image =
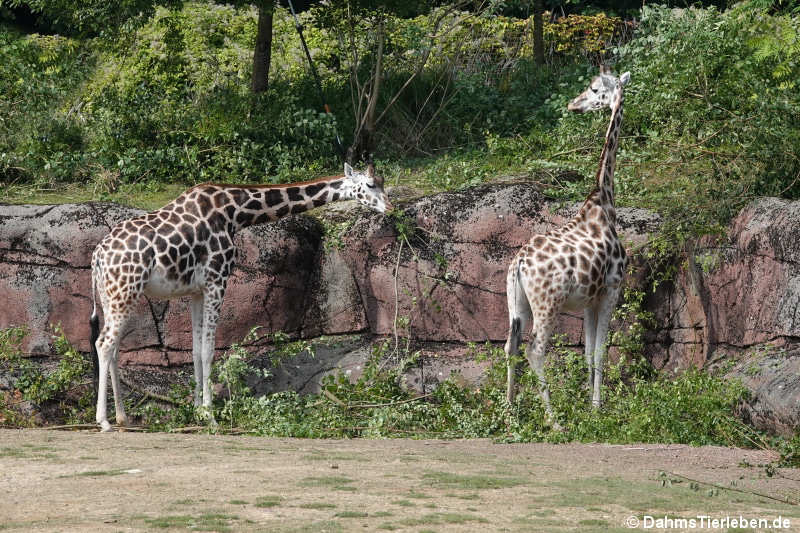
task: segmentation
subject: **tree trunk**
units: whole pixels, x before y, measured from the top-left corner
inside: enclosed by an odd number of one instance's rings
[[[258,24],[256,42],[253,57],[252,91],[255,93],[266,91],[268,85],[268,81],[271,58],[272,32],[273,20],[273,9],[271,5],[267,7],[259,6],[258,11]]]
[[[377,25],[377,48],[375,62],[369,83],[369,91],[366,108],[357,128],[353,144],[348,151],[348,160],[354,161],[371,161],[374,146],[376,123],[376,110],[381,88],[383,64],[383,53],[385,38],[385,27],[384,22],[381,18]]]
[[[533,44],[535,61],[537,65],[544,65],[544,60],[543,26],[544,0],[534,0],[533,31]]]

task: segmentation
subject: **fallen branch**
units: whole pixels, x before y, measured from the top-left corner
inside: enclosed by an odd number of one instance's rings
[[[130,389],[138,393],[143,395],[147,398],[154,399],[162,402],[169,403],[173,405],[183,405],[181,401],[142,389],[136,386],[125,378],[120,375],[120,381]]]
[[[323,388],[322,393],[323,395],[338,405],[342,407],[347,407],[347,405],[341,400],[332,393],[329,391]]]
[[[683,479],[687,481],[705,485],[724,490],[732,491],[745,494],[753,495],[769,499],[790,505],[796,506],[800,505],[800,502],[791,500],[785,497],[774,496],[755,491],[740,489],[735,487],[725,486],[715,483],[702,481],[672,472],[667,472],[671,475]]]
[[[209,426],[186,426],[188,427],[173,428],[168,431],[170,433],[195,433],[209,429]]]
[[[91,423],[80,423],[76,424],[70,424],[50,426],[44,426],[43,429],[52,430],[69,430],[73,431],[82,430],[99,430],[99,425]],[[118,432],[147,432],[149,428],[138,426],[123,426],[115,425],[111,427]]]
[[[414,402],[431,396],[434,394],[432,393],[420,395],[410,399],[399,401],[385,403],[375,404],[353,404],[346,406],[349,408],[372,408],[389,407],[402,404]]]
[[[44,429],[53,430],[78,430],[93,429],[98,430],[100,425],[96,424],[81,423],[79,424],[72,424],[49,426],[45,426]]]

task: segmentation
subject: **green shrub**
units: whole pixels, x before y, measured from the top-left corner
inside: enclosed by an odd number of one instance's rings
[[[0,330],[0,370],[11,378],[12,392],[22,400],[28,401],[40,408],[47,404],[57,402],[58,406],[57,412],[65,419],[76,420],[85,418],[93,400],[91,382],[88,378],[91,366],[89,360],[72,346],[66,338],[60,326],[54,326],[53,345],[56,354],[59,358],[56,367],[50,371],[45,371],[41,365],[23,356],[20,346],[28,332],[25,327],[14,327]],[[13,420],[20,417],[8,415]],[[6,410],[0,406],[0,411]]]

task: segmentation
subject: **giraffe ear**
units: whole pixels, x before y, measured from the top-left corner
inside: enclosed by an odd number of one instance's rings
[[[367,170],[367,176],[371,179],[373,179],[375,185],[381,187],[384,185],[384,180],[383,176],[376,173],[374,163],[369,163]]]
[[[630,80],[630,73],[629,71],[622,74],[619,79],[621,85],[626,85]]]
[[[344,173],[347,178],[351,177],[353,173],[353,170],[351,166],[346,162],[344,164]]]

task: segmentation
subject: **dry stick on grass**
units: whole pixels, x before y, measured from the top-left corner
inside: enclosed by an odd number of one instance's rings
[[[720,489],[758,496],[794,506],[800,505],[800,501],[793,501],[785,497],[774,496],[754,491],[746,490],[728,486],[728,487],[716,483],[703,481],[695,479],[679,474],[672,472],[667,473],[671,475],[683,479],[687,481],[705,485]]]

